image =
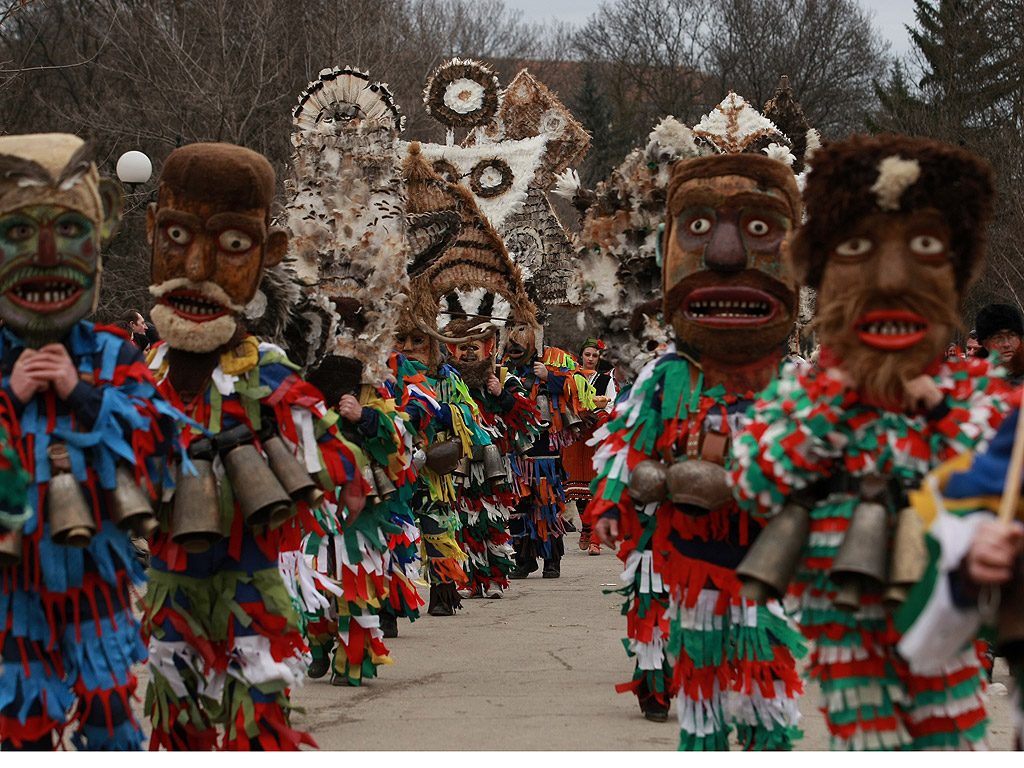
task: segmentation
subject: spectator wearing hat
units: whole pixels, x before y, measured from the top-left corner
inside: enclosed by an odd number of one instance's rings
[[[992,355],[999,357],[992,362],[998,362],[1007,368],[1009,382],[1016,387],[1024,383],[1024,351],[1020,342],[1024,336],[1024,318],[1016,306],[1004,303],[994,303],[982,307],[977,314],[975,325],[978,342]]]

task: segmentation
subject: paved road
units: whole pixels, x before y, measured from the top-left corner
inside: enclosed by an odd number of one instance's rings
[[[327,679],[309,681],[293,693],[293,701],[307,712],[294,718],[295,726],[310,730],[324,750],[674,750],[678,734],[674,705],[668,723],[654,724],[643,718],[631,694],[615,694],[614,685],[631,678],[632,665],[621,644],[625,626],[618,594],[603,595],[602,585],[617,583],[621,562],[610,551],[593,558],[575,548],[578,534],[569,534],[560,580],[542,580],[538,574],[514,583],[503,600],[464,600],[464,610],[454,617],[428,617],[400,624],[400,636],[388,642],[395,664],[381,669],[379,677],[357,688],[332,687]],[[810,683],[802,704],[804,737],[797,750],[825,750],[829,746],[822,718],[816,709],[817,687]],[[1009,749],[1013,738],[1007,696],[992,696],[990,702],[992,748]],[[1009,683],[1004,666],[997,665],[996,682]]]

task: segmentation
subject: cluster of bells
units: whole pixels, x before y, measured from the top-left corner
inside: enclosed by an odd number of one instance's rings
[[[540,413],[540,422],[539,426],[543,429],[547,429],[551,427],[553,418],[550,399],[545,393],[538,393],[536,400],[536,404],[537,408]],[[561,414],[563,426],[571,431],[578,436],[582,429],[582,419],[571,409],[567,409],[565,413]]]
[[[47,448],[51,466],[51,475],[46,494],[46,515],[51,540],[58,545],[83,549],[88,547],[97,530],[96,518],[80,484],[71,471],[69,454],[65,443],[53,442]],[[148,497],[136,484],[133,472],[127,466],[118,466],[116,470],[116,484],[114,489],[107,492],[107,505],[111,519],[119,529],[130,532],[139,537],[148,537],[157,530],[158,524]],[[0,567],[10,567],[20,562],[22,554],[22,533],[20,529],[0,540]]]
[[[414,457],[414,463],[417,467],[425,465],[439,476],[451,473],[459,480],[463,481],[471,476],[473,464],[482,464],[484,478],[491,480],[507,477],[507,471],[502,454],[497,445],[474,446],[471,457],[463,455],[462,441],[458,438],[451,438],[432,445],[425,451],[420,453],[421,459]]]
[[[203,552],[223,537],[216,479],[213,470],[213,458],[219,455],[246,524],[250,527],[266,526],[273,528],[285,522],[292,515],[293,503],[304,502],[313,509],[322,503],[324,494],[302,463],[298,461],[278,435],[272,434],[261,441],[265,459],[255,445],[253,432],[244,424],[239,424],[213,437],[205,437],[192,442],[188,452],[195,474],[188,473],[179,465],[177,472],[175,493],[172,499],[171,522],[172,540],[190,553]]]

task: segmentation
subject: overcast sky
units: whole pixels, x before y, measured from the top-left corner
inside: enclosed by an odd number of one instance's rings
[[[860,0],[860,4],[873,12],[876,26],[884,37],[892,43],[892,54],[903,55],[909,51],[910,41],[903,25],[915,25],[913,0]],[[507,7],[522,10],[525,19],[536,21],[544,20],[552,17],[575,24],[582,24],[600,5],[599,0],[504,0]]]

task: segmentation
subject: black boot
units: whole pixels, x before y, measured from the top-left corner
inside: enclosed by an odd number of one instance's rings
[[[639,706],[646,719],[655,722],[666,722],[668,718],[669,705],[660,701],[654,693],[648,689],[646,678],[642,678],[640,684],[636,690]]]
[[[428,614],[432,616],[448,616],[455,615],[456,611],[461,609],[461,599],[454,583],[448,582],[431,586],[428,607]]]
[[[398,638],[398,625],[396,616],[384,610],[380,615],[380,626],[382,630],[384,638]]]
[[[542,577],[546,579],[551,578],[560,578],[560,556],[554,556],[544,560],[544,566],[542,574]]]

